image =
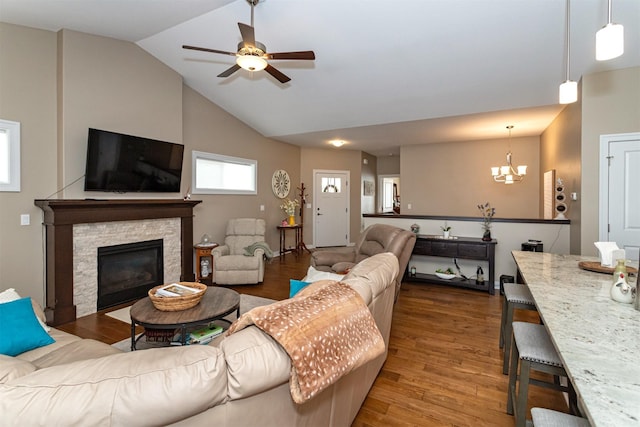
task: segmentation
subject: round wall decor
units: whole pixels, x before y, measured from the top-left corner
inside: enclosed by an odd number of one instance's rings
[[[284,170],[280,169],[275,171],[272,177],[272,188],[275,195],[279,198],[284,198],[288,196],[290,189],[291,184],[289,174]]]

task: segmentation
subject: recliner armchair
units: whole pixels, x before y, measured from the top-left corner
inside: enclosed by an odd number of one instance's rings
[[[232,285],[241,284],[253,284],[262,283],[264,276],[264,258],[266,245],[265,240],[265,223],[263,219],[248,218],[230,219],[227,225],[224,244],[212,249],[214,282],[218,284]],[[245,255],[246,248],[253,246],[253,256]]]
[[[374,224],[365,229],[357,243],[354,247],[339,251],[333,250],[317,250],[312,253],[311,260],[311,266],[318,270],[339,273],[343,273],[364,259],[383,252],[391,252],[398,258],[399,266],[399,272],[396,278],[396,298],[400,290],[401,282],[416,241],[416,235],[412,232],[388,224]]]

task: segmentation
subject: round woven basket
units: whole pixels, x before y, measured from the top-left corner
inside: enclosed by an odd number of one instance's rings
[[[207,286],[201,283],[193,282],[177,282],[181,285],[201,290],[202,291],[192,295],[171,297],[164,297],[156,296],[156,291],[160,288],[166,286],[166,284],[160,285],[153,288],[148,291],[149,297],[156,309],[163,311],[179,311],[191,308],[197,305],[201,300],[206,292]]]

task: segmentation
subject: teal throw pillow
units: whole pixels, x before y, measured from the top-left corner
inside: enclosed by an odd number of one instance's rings
[[[306,282],[298,280],[290,279],[290,293],[289,297],[291,298],[301,290],[305,287],[311,283],[312,282]]]
[[[0,304],[0,326],[0,354],[11,356],[16,356],[27,351],[41,347],[55,342],[55,340],[49,336],[39,323],[34,312],[30,298],[23,298],[9,302]]]

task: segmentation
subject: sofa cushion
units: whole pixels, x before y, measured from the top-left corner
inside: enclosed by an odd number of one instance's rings
[[[0,412],[3,422],[12,425],[123,425],[130,426],[166,425],[196,414],[224,401],[226,397],[227,381],[226,368],[223,355],[218,348],[197,345],[191,346],[154,349],[119,354],[42,369],[0,385]]]
[[[35,300],[31,299],[32,304],[34,312],[36,315],[40,324],[46,332],[49,332],[51,328],[46,324],[46,318],[41,306]],[[0,293],[0,303],[8,302],[16,300],[22,298],[14,288],[10,288]]]
[[[305,287],[309,285],[311,282],[304,281],[292,279],[290,279],[290,289],[289,298],[290,298],[294,297],[297,293]]]
[[[83,339],[81,340],[72,342],[65,346],[54,350],[31,362],[39,369],[83,360],[94,359],[113,354],[123,353],[113,346],[97,341],[90,339]]]
[[[0,384],[28,374],[36,370],[36,366],[35,366],[29,362],[18,359],[14,357],[4,355],[0,355]]]
[[[320,280],[333,280],[338,281],[342,279],[344,275],[331,272],[321,271],[316,269],[312,266],[310,266],[307,271],[307,273],[303,280],[309,282],[314,282]]]
[[[227,337],[220,343],[219,347],[224,353],[228,371],[228,394],[230,399],[234,400],[251,396],[285,383],[289,381],[291,365],[289,357],[283,348],[274,340],[255,326],[251,326]]]
[[[387,288],[398,274],[398,260],[394,254],[386,252],[367,258],[356,264],[342,280],[342,282],[348,284],[359,293],[367,305],[368,305]],[[391,276],[388,275],[391,270]]]
[[[23,298],[18,300],[0,304],[0,340],[0,354],[4,354],[10,356],[15,356],[27,351],[53,343],[54,341],[40,325],[35,315],[30,298]]]
[[[15,357],[32,363],[36,360],[51,352],[63,347],[73,342],[79,341],[83,340],[79,337],[54,328],[51,328],[49,335],[56,341],[49,345],[28,351]]]

